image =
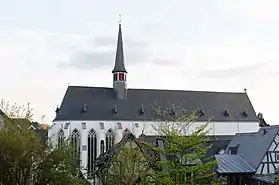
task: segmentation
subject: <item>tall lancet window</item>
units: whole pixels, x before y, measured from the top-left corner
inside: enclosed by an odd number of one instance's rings
[[[114,146],[114,142],[115,138],[114,133],[111,129],[109,129],[106,135],[106,151],[107,151],[113,147]]]
[[[94,172],[94,163],[97,157],[97,138],[96,133],[93,129],[91,130],[90,131],[88,135],[88,159],[87,163],[88,171],[88,178],[92,178],[92,176]]]
[[[63,145],[64,139],[64,132],[61,128],[58,133],[58,148],[61,149]]]
[[[74,150],[73,155],[77,160],[78,166],[80,163],[80,134],[78,130],[76,129],[74,129],[71,136],[71,140],[70,141],[72,146]]]

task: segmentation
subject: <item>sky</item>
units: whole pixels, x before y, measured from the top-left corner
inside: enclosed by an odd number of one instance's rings
[[[101,1],[89,0],[12,0],[6,1],[2,0],[0,8],[0,81],[0,99],[23,105],[29,103],[34,110],[34,120],[50,124],[54,118],[56,106],[60,105],[68,85],[112,87],[112,71],[115,55],[118,28],[119,12],[122,12],[122,30],[124,42],[125,64],[128,72],[127,81],[128,88],[144,88],[244,92],[245,87],[256,112],[262,112],[266,121],[270,124],[279,124],[278,105],[279,83],[279,21],[278,0],[182,0],[137,0],[133,1],[123,0],[105,0]]]

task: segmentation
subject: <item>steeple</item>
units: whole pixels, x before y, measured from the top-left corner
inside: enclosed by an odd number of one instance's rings
[[[127,97],[127,89],[126,78],[127,72],[125,68],[124,61],[124,55],[123,46],[122,35],[121,22],[119,22],[118,40],[117,43],[116,55],[114,69],[112,70],[113,76],[113,88],[115,92],[116,96],[117,99],[122,100],[126,99]]]
[[[123,72],[127,73],[126,68],[125,70],[124,59],[124,54],[123,47],[122,34],[121,23],[119,23],[118,39],[117,44],[116,56],[115,61],[115,65],[113,70],[112,73],[119,72]]]

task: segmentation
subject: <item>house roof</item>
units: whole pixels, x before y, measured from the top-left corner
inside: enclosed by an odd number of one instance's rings
[[[217,171],[218,172],[222,174],[243,173],[254,173],[256,170],[247,163],[241,156],[237,155],[215,155],[215,159],[216,158],[218,162],[218,166]]]
[[[237,152],[238,155],[240,156],[256,170],[258,166],[262,160],[266,152],[270,146],[275,137],[279,131],[279,126],[270,126],[268,127],[261,127],[258,132],[252,133],[243,133],[237,134],[235,135],[227,148],[226,153],[228,153],[229,147],[238,147]]]
[[[180,107],[190,112],[201,109],[204,114],[198,118],[197,121],[206,121],[210,120],[219,121],[231,121],[254,122],[258,121],[255,111],[246,93],[220,92],[194,91],[172,90],[144,89],[128,89],[127,98],[126,100],[117,100],[113,88],[97,87],[69,86],[66,92],[59,110],[54,121],[67,120],[132,120],[136,121],[138,120],[153,121],[157,118],[155,113],[154,106],[156,105],[165,108],[169,108],[173,105],[179,104]],[[227,109],[231,116],[225,116],[224,113],[226,109]],[[86,114],[83,114],[83,109],[86,105]],[[248,112],[247,116],[243,115],[244,110]],[[117,110],[117,114],[115,114],[115,110]]]

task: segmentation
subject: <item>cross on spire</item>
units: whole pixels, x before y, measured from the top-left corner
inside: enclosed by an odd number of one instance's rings
[[[119,18],[119,24],[121,24],[122,20],[122,14],[121,12],[118,14]]]

